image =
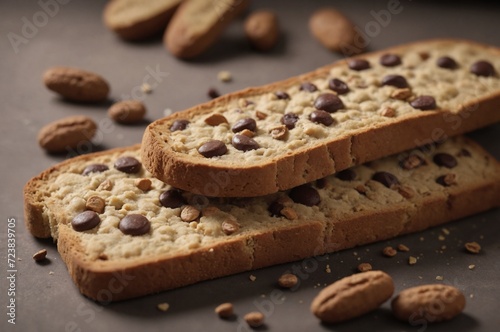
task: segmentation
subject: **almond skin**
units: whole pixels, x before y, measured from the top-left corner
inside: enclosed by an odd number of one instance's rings
[[[58,153],[68,151],[68,149],[76,149],[81,142],[87,142],[91,140],[95,134],[97,129],[96,123],[88,117],[84,116],[70,116],[51,123],[45,126],[39,131],[38,140],[39,145],[45,150],[50,153]]]
[[[43,81],[47,88],[57,93],[68,100],[78,102],[97,102],[105,100],[108,96],[110,89],[109,85],[105,79],[99,75],[95,73],[76,68],[68,67],[52,67],[45,72],[43,76]]]
[[[425,285],[409,288],[402,291],[392,301],[391,305],[394,316],[400,320],[408,322],[424,319],[429,323],[450,320],[462,312],[465,307],[466,302],[465,297],[462,292],[453,286],[438,284],[432,284],[430,285]]]
[[[381,271],[368,271],[343,278],[323,289],[312,302],[311,307],[312,313],[325,323],[336,323],[348,320],[362,315],[374,310],[391,297],[394,291],[394,286],[392,278],[387,274]]]

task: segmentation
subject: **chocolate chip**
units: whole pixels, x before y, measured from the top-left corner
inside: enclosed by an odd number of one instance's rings
[[[213,99],[217,98],[221,95],[220,94],[215,88],[210,88],[207,93],[208,96]]]
[[[399,75],[386,75],[382,80],[382,84],[383,86],[388,85],[393,86],[399,88],[407,88],[408,84],[406,80],[403,76]]]
[[[445,167],[450,169],[456,167],[458,163],[456,159],[452,155],[445,153],[437,153],[433,158],[434,163],[439,166]]]
[[[241,151],[245,151],[254,150],[259,148],[259,144],[253,139],[244,135],[234,135],[232,139],[232,145],[237,149]]]
[[[348,93],[350,90],[347,84],[343,81],[339,79],[335,78],[334,78],[329,81],[329,88],[334,91],[338,93],[336,94],[342,95]]]
[[[380,64],[386,67],[393,67],[401,64],[401,59],[398,55],[394,54],[385,54],[380,57]]]
[[[349,68],[353,70],[360,71],[370,68],[370,64],[367,60],[361,59],[350,59],[352,60],[348,60],[348,64]]]
[[[357,175],[355,171],[351,169],[346,169],[342,171],[336,173],[336,177],[343,181],[351,181],[355,180]]]
[[[311,206],[318,205],[321,200],[320,196],[317,190],[308,185],[303,185],[294,188],[290,191],[289,196],[295,203],[304,204],[302,205]]]
[[[455,69],[459,66],[458,65],[454,59],[448,56],[444,56],[439,58],[438,58],[436,62],[437,66],[442,68],[449,69]]]
[[[171,126],[170,129],[172,132],[186,129],[190,122],[187,120],[182,119],[178,120],[175,120]]]
[[[372,176],[372,180],[376,181],[381,183],[388,188],[390,188],[395,185],[399,185],[399,181],[396,176],[388,172],[382,171],[378,172],[377,172]]]
[[[186,204],[186,201],[179,190],[174,189],[170,189],[160,194],[159,199],[161,205],[165,207],[175,209],[173,208],[178,208]]]
[[[315,184],[318,189],[322,189],[326,187],[327,183],[327,179],[326,178],[322,178],[317,180],[316,180]]]
[[[277,201],[274,201],[269,205],[268,210],[271,214],[271,216],[275,216],[279,217],[283,216],[281,213],[282,209],[283,211],[284,206],[281,202]]]
[[[340,109],[344,108],[344,105],[342,101],[339,97],[334,94],[329,93],[325,93],[318,96],[314,102],[314,106],[316,109],[325,111],[331,113],[335,112]]]
[[[100,222],[101,221],[97,213],[93,211],[85,211],[77,215],[72,219],[71,223],[74,230],[80,232],[84,231],[89,230],[97,226]]]
[[[431,96],[429,96],[423,95],[425,96],[420,96],[410,102],[410,104],[413,108],[423,110],[431,110],[437,108],[435,99]]]
[[[83,170],[82,175],[87,175],[91,173],[100,173],[105,171],[109,169],[110,168],[106,165],[102,164],[93,164],[89,165]]]
[[[491,63],[487,61],[481,60],[483,61],[478,61],[473,64],[470,68],[470,72],[478,76],[482,76],[487,77],[496,75],[495,74],[495,69]]]
[[[313,122],[322,124],[326,126],[330,126],[334,121],[334,120],[331,115],[327,112],[322,110],[316,110],[318,111],[314,111],[310,114],[309,119]]]
[[[427,164],[427,162],[423,158],[418,155],[414,154],[412,154],[401,160],[399,164],[401,168],[405,169],[406,170],[414,169]]]
[[[219,140],[212,140],[205,143],[198,148],[198,152],[205,157],[208,158],[219,156],[223,155],[227,153],[227,147],[224,142],[223,142]]]
[[[298,115],[297,115],[293,113],[287,113],[283,115],[281,119],[281,123],[285,125],[289,130],[294,128],[295,127],[295,123],[297,122],[299,118]]]
[[[303,91],[314,92],[318,90],[316,86],[316,85],[313,84],[309,82],[305,82],[303,83],[302,83],[299,89],[299,90]]]
[[[457,154],[458,157],[471,157],[471,153],[466,149],[464,148],[460,150]]]
[[[276,97],[279,99],[285,100],[286,99],[290,99],[290,98],[289,94],[283,91],[279,91],[275,92]]]
[[[150,222],[145,216],[138,214],[129,214],[119,221],[119,228],[124,234],[133,236],[142,235],[148,233],[151,227]]]
[[[130,174],[138,173],[141,169],[141,164],[136,158],[132,157],[120,157],[115,161],[114,166],[116,169],[120,171],[125,173]]]
[[[239,120],[232,126],[232,131],[235,133],[242,131],[245,129],[255,132],[256,130],[256,122],[254,119],[250,118],[247,118]]]

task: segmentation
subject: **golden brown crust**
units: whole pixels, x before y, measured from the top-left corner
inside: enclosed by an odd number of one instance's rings
[[[230,0],[223,2],[207,2],[203,0],[186,1],[180,5],[167,28],[164,35],[164,42],[165,46],[175,57],[188,59],[195,57],[203,52],[214,43],[217,38],[231,22],[237,16],[248,7],[249,0]],[[213,23],[206,26],[202,29],[199,28],[204,20],[214,16]],[[192,10],[198,7],[208,7],[207,12],[203,13],[195,11],[195,17],[192,16]]]
[[[405,114],[386,122],[357,130],[355,133],[339,137],[334,137],[325,144],[328,148],[321,144],[307,149],[300,149],[281,157],[254,165],[243,165],[239,163],[217,163],[209,159],[196,158],[172,151],[167,133],[171,123],[177,119],[187,119],[209,113],[217,106],[242,98],[247,98],[287,88],[312,79],[327,76],[332,67],[344,65],[345,59],[309,73],[268,85],[235,92],[156,121],[148,126],[143,136],[143,161],[145,166],[154,176],[175,187],[203,195],[225,197],[260,196],[291,188],[300,184],[306,183],[349,167],[425,144],[440,140],[463,133],[500,121],[500,90],[486,97],[473,100],[461,105],[454,113],[443,110]],[[423,43],[450,43],[456,40],[434,40],[414,43],[364,55],[358,57],[375,56],[390,52],[401,53]],[[222,186],[212,177],[206,175],[211,174],[232,174],[231,181],[226,185]],[[499,53],[498,48],[467,41],[459,41],[483,48],[489,52]],[[287,174],[289,170],[293,170],[294,177]],[[217,191],[206,190],[217,186]]]
[[[165,3],[163,10],[153,13],[142,19],[133,18],[129,17],[118,22],[114,17],[118,12],[130,10],[134,11],[134,6],[132,6],[126,1],[119,0],[117,1],[110,1],[106,6],[103,13],[103,20],[105,25],[125,40],[136,41],[148,38],[164,30],[172,16],[180,4],[181,0],[164,1]],[[132,2],[142,6],[148,6],[146,2],[140,0]],[[123,15],[123,13],[118,14]]]

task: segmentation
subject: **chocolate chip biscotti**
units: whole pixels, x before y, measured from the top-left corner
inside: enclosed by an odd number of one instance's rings
[[[343,60],[310,73],[273,84],[233,93],[156,121],[147,128],[142,143],[144,166],[156,177],[176,187],[202,195],[229,197],[259,196],[298,186],[352,166],[472,130],[500,120],[500,49],[462,40],[431,40],[392,48]]]
[[[255,198],[210,198],[176,189],[151,176],[142,165],[138,146],[85,155],[66,161],[47,170],[28,182],[25,188],[25,221],[33,236],[54,238],[71,275],[81,292],[91,298],[104,302],[126,299],[190,284],[209,279],[361,245],[424,229],[495,207],[500,206],[500,164],[477,144],[459,136],[437,146],[432,145],[355,167],[290,190]],[[120,284],[119,292],[115,286],[117,275],[126,282]]]

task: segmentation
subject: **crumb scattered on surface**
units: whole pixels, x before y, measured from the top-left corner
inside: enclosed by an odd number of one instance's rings
[[[465,243],[465,249],[470,253],[477,254],[480,252],[481,248],[481,246],[476,242],[467,242],[469,243]]]
[[[234,311],[233,304],[228,302],[227,303],[223,303],[216,307],[215,309],[215,313],[221,318],[229,318],[232,316],[233,316]]]
[[[475,267],[475,265],[473,264],[469,265],[468,268],[469,270],[473,270]]]
[[[410,250],[408,246],[407,248],[407,246],[403,244],[399,244],[397,247],[397,250],[403,252],[408,252]]]
[[[417,258],[413,256],[410,256],[408,259],[408,264],[411,265],[415,265],[417,262]]]
[[[446,228],[442,228],[442,230],[443,234],[448,235],[450,234],[450,231]]]
[[[325,270],[326,273],[331,273],[331,269],[329,264],[327,264]]]
[[[150,85],[147,83],[143,83],[141,86],[141,91],[147,94],[148,94],[152,93],[153,89],[152,89],[151,85]]]
[[[163,303],[161,303],[157,304],[157,309],[164,312],[168,311],[169,307],[169,304],[165,302]]]
[[[33,259],[37,262],[40,262],[46,259],[47,251],[46,249],[41,249],[33,255]]]
[[[426,239],[424,237],[420,237],[419,239],[420,241],[424,241]]]
[[[233,79],[232,78],[231,72],[223,70],[224,71],[220,71],[217,76],[218,79],[223,82],[229,82]]]
[[[446,238],[442,235],[439,235],[438,238],[439,241],[444,241],[445,239]]]
[[[286,273],[286,274],[281,275],[279,279],[278,280],[278,284],[280,287],[287,288],[291,288],[297,285],[298,281],[298,277],[295,275],[290,273]]]
[[[372,265],[369,263],[363,263],[359,264],[357,268],[358,270],[358,271],[362,272],[371,271],[372,269]]]
[[[444,277],[442,276],[438,276],[440,275],[436,276],[436,278],[435,279],[440,281],[444,280]]]
[[[246,314],[244,317],[245,322],[251,327],[255,327],[254,328],[262,326],[264,322],[264,316],[262,313],[258,312],[254,311],[256,312],[251,312]]]
[[[257,279],[255,275],[250,275],[249,278],[252,282],[256,280]]]
[[[392,257],[396,255],[397,253],[397,252],[393,247],[389,246],[386,246],[382,251],[383,255],[388,257]]]
[[[54,272],[53,271],[49,271],[49,275],[54,275]]]
[[[168,116],[172,114],[173,112],[173,110],[169,108],[165,108],[163,111],[163,115],[166,116]]]

